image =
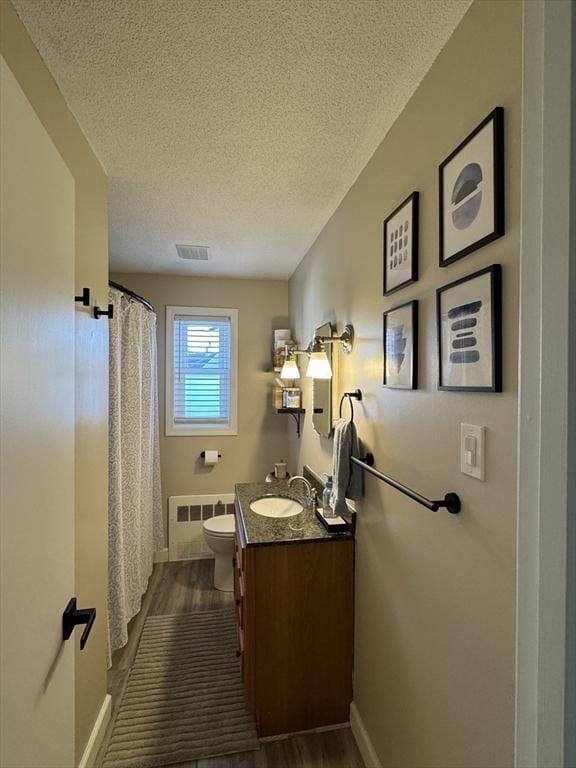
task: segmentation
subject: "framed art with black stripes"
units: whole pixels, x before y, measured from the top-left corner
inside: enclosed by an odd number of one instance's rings
[[[438,388],[442,390],[486,392],[502,392],[502,335],[501,312],[501,268],[499,264],[495,264],[437,289],[437,328],[439,367]]]

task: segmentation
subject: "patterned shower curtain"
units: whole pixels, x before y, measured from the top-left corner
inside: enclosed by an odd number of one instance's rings
[[[156,350],[156,314],[116,289],[110,288],[109,299],[114,309],[110,327],[109,436],[108,619],[108,660],[110,666],[112,653],[128,642],[127,624],[138,612],[152,569],[154,552],[164,545],[159,454],[158,408]]]

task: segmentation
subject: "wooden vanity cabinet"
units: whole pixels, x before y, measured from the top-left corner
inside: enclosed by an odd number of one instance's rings
[[[237,513],[234,581],[239,647],[247,707],[255,717],[258,735],[262,737],[311,729],[348,721],[352,695],[354,567],[354,541],[341,539],[253,546],[246,547]]]

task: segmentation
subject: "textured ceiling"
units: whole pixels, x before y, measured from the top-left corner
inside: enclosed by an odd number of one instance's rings
[[[110,178],[110,257],[113,270],[237,276],[289,277],[383,138],[469,6],[471,0],[11,0]],[[185,262],[177,257],[174,243],[211,245],[213,258],[207,262]]]

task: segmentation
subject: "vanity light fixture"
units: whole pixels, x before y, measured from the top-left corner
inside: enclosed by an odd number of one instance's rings
[[[313,351],[310,353],[310,357],[306,373],[306,376],[316,379],[332,379],[332,370],[324,348],[321,348],[317,351]]]
[[[300,372],[295,358],[297,354],[309,355],[309,351],[296,349],[286,344],[285,353],[285,361],[280,373],[280,378],[284,380],[294,380],[300,378]]]
[[[315,336],[308,348],[310,355],[306,376],[318,379],[328,379],[332,378],[332,372],[330,364],[325,351],[325,345],[340,342],[345,353],[349,353],[352,349],[354,338],[354,330],[352,324],[346,324],[343,333],[339,336]]]
[[[284,380],[294,380],[300,378],[300,373],[296,361],[296,355],[307,355],[309,360],[305,376],[316,379],[332,379],[332,370],[325,349],[326,344],[340,343],[345,354],[351,352],[354,340],[354,330],[352,324],[346,324],[343,333],[339,336],[314,336],[306,350],[295,349],[286,345],[285,360],[279,377]]]
[[[300,378],[300,372],[295,360],[290,358],[290,360],[286,359],[281,370],[280,375],[280,379],[294,380]]]

